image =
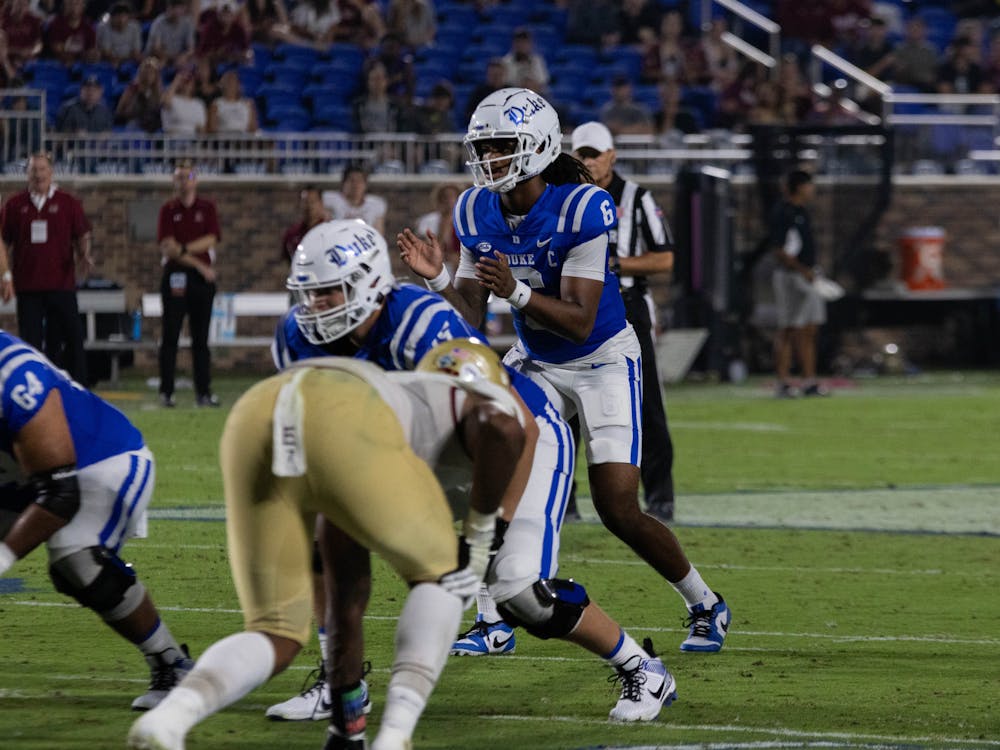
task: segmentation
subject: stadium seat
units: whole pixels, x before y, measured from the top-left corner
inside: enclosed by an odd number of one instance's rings
[[[318,51],[315,48],[285,43],[277,45],[274,50],[272,60],[289,61],[296,61],[307,67],[316,63],[320,56]]]

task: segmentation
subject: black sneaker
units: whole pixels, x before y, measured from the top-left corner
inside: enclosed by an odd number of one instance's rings
[[[147,656],[146,660],[150,667],[151,676],[149,687],[146,693],[136,698],[131,705],[132,710],[144,711],[155,708],[194,666],[194,662],[190,657],[190,653],[186,644],[181,644],[179,656],[175,650],[175,658],[171,661],[167,661],[162,654]]]
[[[172,394],[160,393],[159,397],[161,406],[165,408],[174,408],[176,404],[175,400]]]
[[[775,398],[782,399],[791,399],[798,398],[801,394],[798,388],[788,383],[779,383],[775,389]]]
[[[197,407],[203,407],[218,408],[221,404],[219,399],[215,394],[210,393],[206,394],[203,394],[197,397],[196,404]]]
[[[830,391],[824,386],[818,383],[814,383],[804,388],[802,393],[806,397],[826,397],[831,395]]]

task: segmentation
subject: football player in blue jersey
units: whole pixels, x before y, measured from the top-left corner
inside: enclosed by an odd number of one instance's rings
[[[611,713],[613,720],[650,721],[676,696],[673,679],[649,646],[643,649],[588,597],[580,585],[557,578],[559,539],[575,458],[569,429],[543,391],[528,378],[509,369],[513,389],[532,417],[540,437],[532,443],[532,473],[516,507],[503,511],[509,523],[490,581],[494,597],[477,596],[480,612],[493,612],[487,623],[500,621],[494,598],[507,618],[537,636],[565,638],[603,657],[617,672],[622,685],[621,697]],[[273,352],[279,370],[298,359],[324,354],[348,341],[357,348],[356,357],[376,362],[388,370],[411,370],[421,362],[431,369],[441,369],[434,352],[452,352],[447,342],[483,337],[435,293],[393,280],[384,240],[372,228],[357,222],[331,222],[307,233],[293,260],[288,285],[299,301],[279,327]],[[361,617],[369,589],[356,586],[333,608],[345,614],[339,648],[342,680],[357,680],[361,672]],[[329,685],[317,684],[302,694],[269,709],[270,717],[291,719],[317,719],[329,717]],[[515,645],[512,629],[501,621],[487,637],[479,623],[472,631],[480,646],[495,653],[510,653]],[[336,563],[354,569],[353,581],[370,576],[357,576],[358,560],[367,558],[347,539],[344,558]],[[461,650],[469,635],[453,646]],[[441,484],[450,487],[445,474]],[[331,672],[335,686],[339,678]]]
[[[641,510],[638,499],[641,434],[641,360],[639,342],[626,318],[617,278],[609,267],[608,232],[617,222],[615,205],[609,193],[593,184],[584,165],[561,150],[562,136],[557,113],[544,98],[529,89],[505,88],[486,96],[473,113],[465,139],[475,185],[460,196],[452,216],[462,249],[454,282],[443,264],[442,250],[431,234],[425,240],[406,229],[397,239],[403,261],[463,314],[474,326],[483,322],[490,293],[511,303],[518,340],[504,361],[539,384],[566,419],[579,414],[594,504],[604,524],[664,577],[684,599],[689,611],[689,635],[680,646],[683,651],[715,652],[721,648],[731,619],[726,602],[706,584],[687,558],[672,530]]]
[[[48,548],[49,574],[57,591],[72,597],[99,615],[113,630],[138,647],[152,670],[149,690],[132,702],[132,709],[145,710],[156,706],[193,665],[184,646],[177,643],[132,567],[118,556],[126,539],[145,535],[147,507],[153,494],[155,462],[140,433],[123,414],[54,367],[38,350],[0,329],[0,463],[5,464],[0,483],[0,577],[43,542]]]

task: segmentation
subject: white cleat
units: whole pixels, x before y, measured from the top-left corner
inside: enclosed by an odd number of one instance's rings
[[[133,750],[185,750],[184,739],[184,733],[176,729],[176,723],[169,720],[169,716],[161,718],[158,714],[163,712],[152,711],[143,715],[133,723],[127,737],[127,747]]]
[[[620,722],[637,722],[652,721],[657,718],[663,706],[669,706],[677,697],[676,683],[662,661],[655,654],[650,640],[645,638],[643,646],[649,656],[630,669],[620,669],[610,680],[621,682],[621,696],[609,715],[610,720]]]

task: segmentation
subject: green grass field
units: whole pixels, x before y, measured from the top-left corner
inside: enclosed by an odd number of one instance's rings
[[[566,643],[538,641],[521,632],[511,657],[451,660],[416,732],[416,748],[511,748],[682,747],[745,748],[797,747],[1000,748],[1000,429],[1000,376],[980,373],[862,381],[826,400],[775,402],[765,384],[678,386],[666,394],[677,454],[678,536],[708,582],[725,595],[735,613],[730,637],[719,655],[680,654],[684,605],[668,586],[596,522],[570,524],[564,529],[561,573],[584,582],[592,596],[637,638],[651,637],[677,679],[680,699],[653,724],[621,727],[605,720],[617,696],[601,661]],[[133,718],[128,702],[145,688],[147,673],[139,655],[92,616],[52,590],[44,571],[44,554],[36,553],[0,580],[0,749],[120,748]],[[228,572],[216,452],[225,410],[194,410],[183,393],[177,410],[156,409],[154,394],[136,379],[107,396],[135,419],[158,458],[158,475],[149,538],[128,543],[123,556],[135,564],[173,630],[198,655],[211,642],[241,627],[241,618]],[[291,670],[191,732],[188,748],[318,750],[323,744],[323,725],[267,722],[263,709],[297,691],[318,654],[314,643]],[[380,564],[366,627],[376,727],[392,655],[392,633],[405,588]],[[251,379],[228,379],[216,383],[228,405]]]

